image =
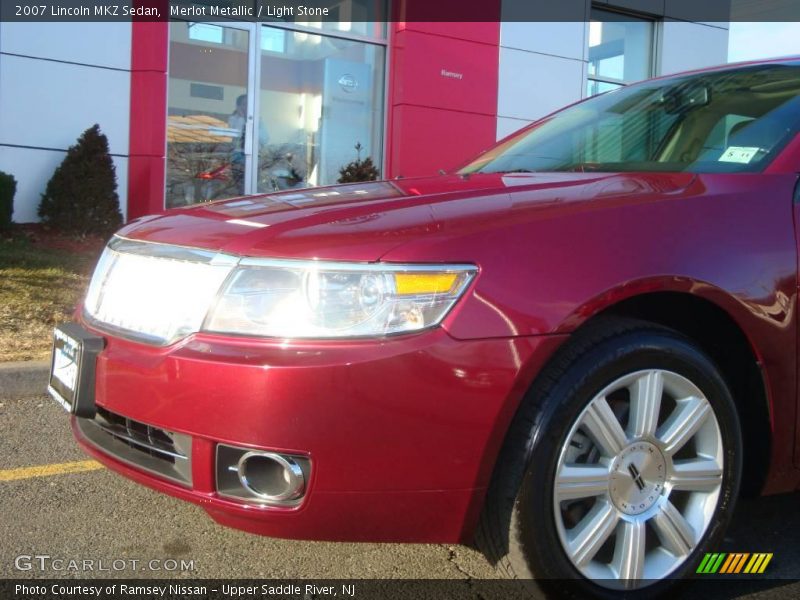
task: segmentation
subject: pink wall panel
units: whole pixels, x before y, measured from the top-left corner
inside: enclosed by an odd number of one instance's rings
[[[393,104],[410,104],[486,114],[496,114],[497,100],[498,46],[405,30],[397,33],[393,42],[395,86]]]
[[[413,22],[398,22],[389,25],[394,26],[396,31],[413,31],[455,38],[487,44],[494,46],[499,45],[500,29],[497,22],[435,22],[415,21]]]
[[[168,23],[135,21],[132,25],[132,41],[129,150],[128,199],[127,215],[129,219],[164,210],[164,191],[167,97]]]
[[[391,159],[389,170],[392,176],[401,175],[405,177],[428,175],[435,175],[438,169],[450,170],[494,143],[495,139],[496,119],[495,115],[486,115],[407,105],[395,107],[392,114],[392,135],[389,148]]]
[[[128,220],[138,217],[159,212],[164,209],[165,182],[165,173],[166,165],[164,156],[131,156],[129,160],[128,175]]]
[[[439,168],[451,169],[495,142],[497,111],[499,44],[499,22],[396,22],[391,29],[390,43],[391,53],[389,98],[387,104],[389,123],[387,150],[387,177],[435,174]],[[407,0],[402,7],[412,13],[415,7],[424,7],[424,0]],[[490,0],[482,4],[483,10],[499,10],[499,0]]]

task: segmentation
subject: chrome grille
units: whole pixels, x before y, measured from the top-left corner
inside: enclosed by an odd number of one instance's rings
[[[139,422],[98,407],[95,419],[78,419],[77,424],[84,437],[106,453],[123,462],[167,478],[182,484],[191,486],[191,436],[172,432]]]
[[[176,460],[188,460],[188,457],[177,449],[174,442],[172,433],[110,412],[98,407],[96,421],[97,425],[107,433],[115,437],[128,445],[135,450],[144,452],[153,457],[175,464]]]

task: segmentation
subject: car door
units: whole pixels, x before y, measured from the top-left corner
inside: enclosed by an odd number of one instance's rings
[[[797,179],[794,190],[793,201],[793,206],[795,233],[795,237],[799,259],[797,264],[800,264],[800,146],[800,133],[787,146],[767,170],[769,172],[788,172],[797,174]],[[795,398],[795,426],[794,463],[796,467],[800,468],[800,389]],[[797,317],[800,317],[800,307],[795,306],[796,316],[795,323],[800,322]],[[800,325],[798,325],[798,344],[800,344]],[[798,354],[798,373],[800,373],[800,354]],[[798,280],[798,292],[800,292],[800,280]],[[800,480],[798,480],[798,488],[800,488]]]

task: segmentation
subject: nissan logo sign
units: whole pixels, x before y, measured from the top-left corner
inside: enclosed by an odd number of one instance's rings
[[[338,82],[341,88],[344,92],[351,93],[355,91],[358,87],[358,82],[354,76],[350,74],[344,74],[339,78]]]

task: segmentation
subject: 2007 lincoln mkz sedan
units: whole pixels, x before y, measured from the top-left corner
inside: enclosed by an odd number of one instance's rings
[[[74,434],[88,453],[124,476],[201,506],[219,523],[264,535],[319,540],[466,542],[474,539],[506,574],[522,579],[567,580],[576,592],[599,593],[622,585],[650,593],[696,570],[704,552],[717,550],[739,494],[788,492],[799,487],[797,296],[800,147],[800,59],[728,67],[647,81],[577,103],[509,137],[451,175],[307,189],[221,201],[135,220],[109,241],[75,321],[55,330],[51,394],[71,411]]]

